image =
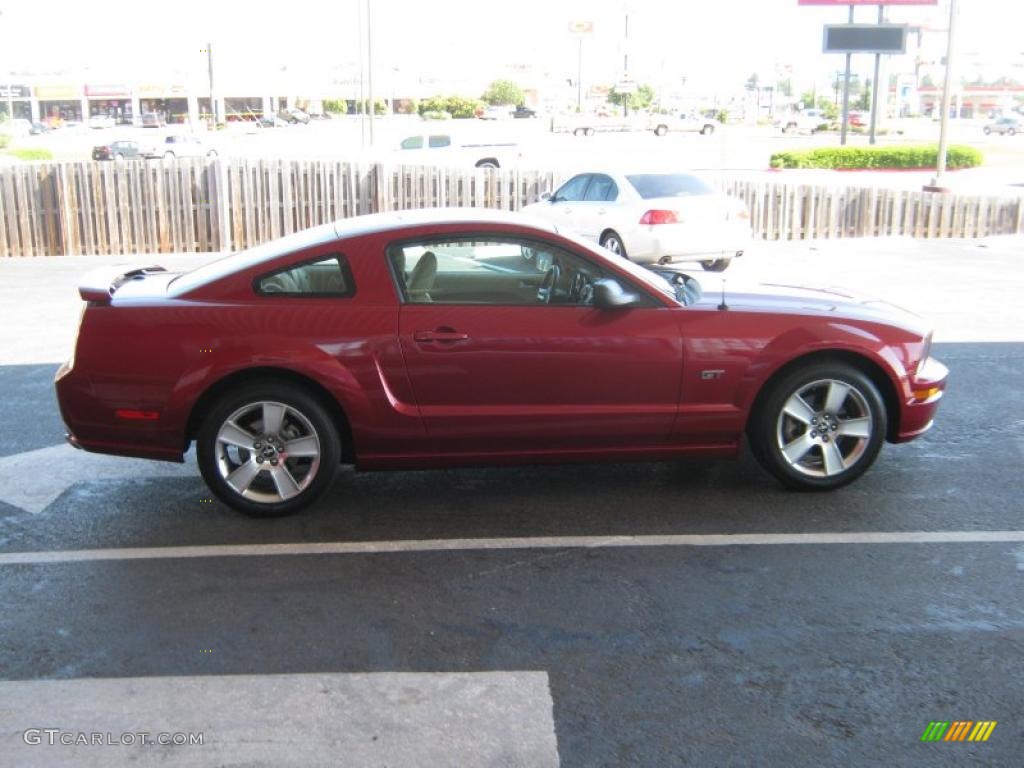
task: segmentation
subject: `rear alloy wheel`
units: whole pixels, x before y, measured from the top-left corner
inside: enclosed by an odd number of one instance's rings
[[[723,272],[728,268],[732,260],[731,258],[723,258],[725,259],[706,260],[700,262],[703,270],[713,272]]]
[[[270,517],[290,514],[311,503],[330,486],[341,456],[340,440],[328,413],[320,402],[301,389],[285,383],[267,382],[248,386],[226,395],[213,407],[203,422],[197,440],[197,454],[200,470],[210,489],[225,503],[251,516]]]
[[[609,231],[603,235],[600,241],[600,245],[615,255],[628,260],[628,255],[620,237],[615,231]]]
[[[787,375],[774,384],[751,421],[749,430],[754,455],[765,469],[787,486],[799,490],[831,490],[853,481],[869,468],[876,458],[886,434],[887,420],[883,401],[873,382],[858,369],[842,363],[819,363],[805,366]]]

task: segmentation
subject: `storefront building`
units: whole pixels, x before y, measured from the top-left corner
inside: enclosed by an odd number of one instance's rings
[[[89,109],[89,117],[98,116],[112,117],[118,124],[132,124],[134,116],[132,95],[130,87],[124,84],[86,84],[84,89]]]
[[[190,101],[187,87],[179,84],[166,85],[162,84],[141,84],[134,91],[139,104],[140,113],[155,113],[161,116],[164,122],[168,124],[184,124],[196,119],[195,111],[190,106]]]
[[[32,120],[31,101],[31,89],[26,85],[0,83],[0,114],[18,119]],[[11,115],[7,115],[9,106],[11,110]]]
[[[68,122],[81,122],[88,109],[88,103],[84,96],[82,87],[78,84],[64,83],[38,85],[33,89],[35,98],[38,104],[40,121],[52,125],[58,125]]]

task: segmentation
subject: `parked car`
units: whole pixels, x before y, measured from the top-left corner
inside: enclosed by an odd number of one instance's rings
[[[302,110],[297,108],[287,108],[279,110],[277,114],[280,119],[292,124],[308,124],[310,121],[310,116]]]
[[[258,124],[262,127],[270,128],[281,127],[285,127],[291,124],[290,122],[282,118],[276,114],[270,114],[259,117]]]
[[[54,128],[42,122],[32,122],[29,131],[30,135],[40,135],[54,130]]]
[[[989,135],[993,133],[1012,136],[1022,130],[1022,121],[1013,117],[1000,117],[984,126],[983,131],[985,135]]]
[[[525,207],[524,211],[576,232],[622,257],[644,264],[665,264],[684,260],[699,261],[705,270],[722,271],[748,248],[752,237],[748,210],[742,201],[716,192],[709,184],[693,174],[663,172],[626,174],[607,171],[582,173],[572,177],[553,194],[542,195],[541,201]]]
[[[718,291],[679,293],[662,277],[578,238],[517,214],[483,210],[419,210],[351,218],[285,237],[184,273],[118,267],[91,273],[78,285],[84,304],[72,357],[56,374],[57,399],[72,445],[100,453],[180,461],[192,442],[205,482],[224,503],[256,516],[295,512],[327,491],[342,461],[363,470],[460,465],[735,456],[746,439],[760,463],[787,487],[828,491],[854,481],[874,462],[884,441],[908,441],[929,430],[945,388],[947,368],[930,357],[930,331],[920,318],[882,302],[779,285],[720,296]]]
[[[486,106],[479,114],[479,118],[485,120],[503,120],[512,117],[513,108],[507,105]]]
[[[203,140],[196,136],[180,134],[172,134],[165,137],[162,142],[154,145],[144,146],[140,149],[140,154],[146,159],[161,158],[167,160],[173,160],[179,158],[199,158],[203,157],[212,158],[217,156],[217,151]]]
[[[13,136],[23,136],[30,135],[32,130],[32,125],[31,121],[21,118],[14,118],[0,122],[0,133],[4,133]]]
[[[93,147],[92,152],[92,159],[102,161],[106,160],[121,161],[128,159],[136,158],[140,156],[140,148],[138,142],[130,140],[117,140],[115,141]]]
[[[528,118],[533,118],[537,116],[537,111],[524,105],[518,105],[512,113],[513,118],[521,119]]]
[[[829,121],[822,109],[805,109],[798,112],[791,113],[776,120],[775,125],[785,133],[797,132],[804,133],[813,133],[827,128]]]
[[[114,118],[107,115],[94,115],[89,118],[88,123],[89,128],[96,129],[101,129],[112,128],[116,126],[116,122]]]
[[[697,132],[703,135],[712,135],[722,124],[716,119],[692,112],[690,113],[678,113],[674,115],[652,115],[650,121],[650,128],[658,136],[663,136],[671,131],[678,132]]]
[[[497,168],[511,164],[521,157],[521,149],[515,140],[488,135],[469,133],[462,135],[447,133],[432,133],[407,136],[400,143],[396,155],[397,162],[424,162],[454,165],[469,165],[480,168]]]
[[[153,112],[146,112],[141,115],[140,123],[142,127],[151,128],[157,128],[164,127],[166,123],[160,114]]]

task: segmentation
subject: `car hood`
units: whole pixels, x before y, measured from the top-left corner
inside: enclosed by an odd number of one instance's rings
[[[923,336],[932,330],[929,323],[923,318],[899,306],[883,300],[858,294],[843,288],[831,287],[817,287],[766,283],[735,285],[725,282],[725,302],[730,310],[790,314],[827,315],[839,318],[892,325]],[[697,306],[718,307],[722,301],[722,286],[717,281],[705,279],[702,281],[703,295]]]

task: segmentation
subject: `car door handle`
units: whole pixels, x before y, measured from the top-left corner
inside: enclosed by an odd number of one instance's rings
[[[431,331],[416,331],[413,335],[413,339],[418,342],[428,343],[433,342],[452,342],[466,340],[469,338],[468,334],[455,331],[452,329],[443,328]]]

